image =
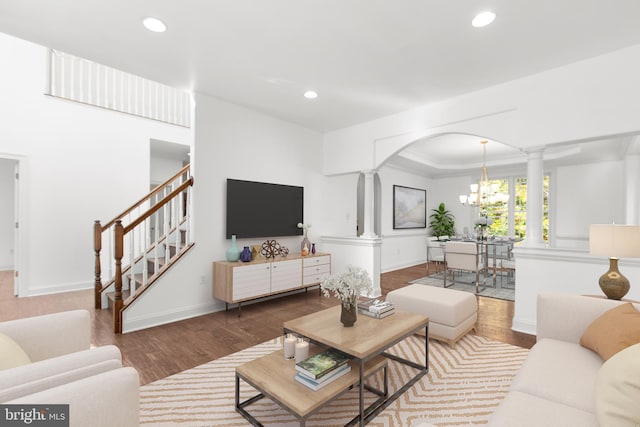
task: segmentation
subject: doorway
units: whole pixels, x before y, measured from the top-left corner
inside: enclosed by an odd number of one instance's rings
[[[19,178],[19,160],[8,158],[0,158],[0,271],[9,272],[13,272],[14,276],[13,285],[13,295],[19,295],[19,285],[18,262],[19,252],[18,248],[19,236],[18,206],[19,196],[18,186]]]

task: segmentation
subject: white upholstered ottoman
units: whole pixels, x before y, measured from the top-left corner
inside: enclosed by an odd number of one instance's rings
[[[453,348],[455,343],[466,334],[475,328],[478,307],[476,296],[471,293],[457,290],[418,284],[412,284],[405,287],[391,291],[386,295],[386,300],[392,303],[400,310],[427,315],[429,319],[429,338],[447,342]]]

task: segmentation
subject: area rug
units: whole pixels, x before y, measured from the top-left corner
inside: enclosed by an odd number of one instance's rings
[[[505,300],[514,301],[515,297],[514,281],[513,277],[508,277],[504,274],[498,274],[496,278],[496,286],[493,288],[493,277],[487,277],[487,286],[477,294],[481,296]],[[469,273],[464,272],[460,273],[456,273],[456,282],[449,288],[470,292],[475,294],[475,273]],[[408,282],[412,284],[416,283],[426,285],[438,287],[443,287],[443,273],[438,273]],[[449,287],[450,283],[448,279],[447,286]],[[482,285],[482,275],[480,281]]]
[[[494,408],[502,401],[514,376],[529,350],[468,334],[456,344],[455,349],[433,340],[429,342],[429,372],[367,425],[369,426],[412,427],[474,425],[486,424]],[[280,348],[282,342],[278,338],[157,381],[141,387],[140,424],[147,426],[246,426],[251,425],[234,410],[235,367]],[[306,420],[309,426],[342,426],[356,414],[358,402],[356,389],[344,394]],[[249,407],[249,411],[265,426],[299,426],[295,418],[265,397]],[[424,362],[424,337],[413,336],[392,348],[392,352],[412,360]],[[416,373],[413,369],[395,362],[389,362],[389,378],[390,392],[396,390]],[[241,400],[256,394],[252,388],[241,381]]]

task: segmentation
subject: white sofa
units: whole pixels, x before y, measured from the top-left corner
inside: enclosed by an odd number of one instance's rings
[[[604,362],[599,354],[580,345],[580,339],[591,323],[605,312],[623,303],[596,297],[551,293],[546,293],[538,295],[537,306],[537,342],[533,347],[513,381],[506,397],[491,416],[489,424],[493,426],[517,426],[521,427],[536,426],[580,427],[599,426],[602,421],[601,407],[596,410],[597,400],[601,398],[604,388],[598,394],[596,382]],[[601,424],[606,427],[619,427],[635,424],[624,422],[616,422],[614,426],[608,421]],[[640,402],[640,394],[635,396],[636,402]],[[640,308],[636,303],[635,308]]]
[[[4,322],[0,322],[0,332],[8,337],[21,348],[32,363],[0,370],[0,402],[6,404],[69,404],[70,426],[110,427],[115,426],[139,426],[139,376],[134,368],[122,367],[120,350],[114,346],[90,348],[91,319],[87,310],[70,311]]]

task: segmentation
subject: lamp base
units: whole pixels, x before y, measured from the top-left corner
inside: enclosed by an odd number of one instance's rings
[[[599,282],[600,287],[603,292],[609,299],[618,300],[622,299],[628,292],[630,288],[630,281],[618,271],[618,258],[612,257],[610,259],[610,267],[608,271],[600,277]]]

